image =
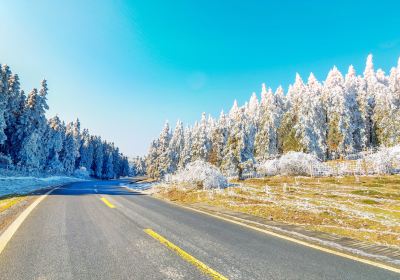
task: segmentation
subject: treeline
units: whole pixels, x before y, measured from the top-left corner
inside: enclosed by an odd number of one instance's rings
[[[393,67],[387,76],[381,68],[375,72],[371,55],[367,57],[366,67],[362,76],[357,76],[354,67],[350,66],[344,77],[335,66],[328,74],[324,82],[319,82],[311,72],[307,83],[297,74],[294,84],[289,86],[287,93],[280,86],[274,93],[263,84],[260,101],[254,92],[245,106],[239,107],[236,101],[228,114],[222,112],[218,120],[203,114],[201,120],[190,127],[184,128],[180,120],[172,132],[167,122],[158,139],[151,143],[149,151],[145,158],[147,174],[152,177],[163,177],[166,173],[171,173],[191,162],[200,159],[210,162],[220,168],[223,173],[229,176],[240,176],[244,172],[253,170],[255,164],[291,151],[298,151],[312,154],[322,160],[337,159],[380,146],[392,146],[400,143],[400,58],[397,67]]]
[[[0,163],[2,167],[14,168],[20,170],[45,172],[53,174],[73,174],[77,169],[81,172],[85,170],[92,176],[99,178],[115,178],[121,176],[128,175],[129,167],[127,158],[120,153],[118,148],[114,144],[104,141],[98,136],[92,136],[86,128],[81,131],[79,120],[65,124],[56,116],[47,120],[45,113],[49,109],[47,99],[48,89],[46,80],[42,81],[40,89],[33,88],[27,96],[21,88],[18,75],[12,73],[8,65],[0,65],[1,70],[0,83]]]

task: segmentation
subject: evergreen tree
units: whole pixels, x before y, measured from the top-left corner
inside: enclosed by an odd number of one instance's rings
[[[78,157],[76,144],[74,136],[74,122],[73,124],[72,122],[67,124],[66,129],[65,136],[63,144],[63,148],[61,152],[60,153],[61,163],[62,161],[64,167],[64,171],[68,174],[72,174],[74,172],[75,168],[75,162]]]
[[[81,137],[82,139],[82,144],[80,147],[79,155],[80,153],[79,167],[83,167],[87,170],[92,174],[93,172],[92,167],[94,155],[94,140],[93,136],[90,135],[88,130],[87,129],[83,129]]]
[[[205,113],[203,113],[202,116],[201,121],[199,124],[195,124],[193,131],[192,140],[193,138],[192,147],[192,161],[198,160],[202,160],[207,161],[208,159],[211,148],[211,146],[208,138],[207,121]]]
[[[64,170],[62,162],[60,160],[60,154],[63,147],[63,143],[65,135],[65,128],[59,118],[56,116],[48,120],[48,129],[45,136],[48,151],[48,155],[45,169],[53,173],[62,173]]]
[[[182,122],[178,120],[171,139],[169,146],[169,155],[167,159],[169,162],[168,164],[170,172],[175,172],[178,168],[179,163],[183,148],[184,148],[184,131]]]
[[[103,164],[104,155],[103,154],[103,144],[100,137],[96,136],[93,139],[94,152],[93,155],[92,169],[94,173],[94,176],[98,178],[102,178]]]

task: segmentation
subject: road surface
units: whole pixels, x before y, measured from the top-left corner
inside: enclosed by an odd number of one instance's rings
[[[118,181],[92,181],[66,185],[56,190],[39,204],[31,213],[11,239],[0,256],[0,279],[187,279],[210,279],[210,275],[201,270],[177,252],[172,250],[143,230],[149,229],[165,238],[192,257],[228,279],[380,279],[400,279],[400,275],[386,270],[316,250],[208,216],[172,205],[150,197],[121,188]]]

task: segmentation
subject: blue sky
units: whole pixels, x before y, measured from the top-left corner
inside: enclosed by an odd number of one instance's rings
[[[263,82],[275,89],[280,84],[286,88],[292,82],[297,71],[306,79],[311,71],[322,81],[333,64],[343,71],[352,63],[361,74],[367,54],[373,52],[375,65],[387,71],[396,64],[400,53],[400,1],[208,1],[181,1],[86,1],[14,0],[0,2],[0,63],[8,63],[19,76],[26,91],[38,86],[43,77],[49,80],[49,115],[57,114],[67,121],[79,117],[83,126],[106,139],[113,141],[128,155],[145,154],[150,140],[157,136],[166,118],[174,125],[177,119],[192,124],[205,111],[215,116],[223,109],[228,111],[235,98],[243,104],[254,90],[258,93]]]

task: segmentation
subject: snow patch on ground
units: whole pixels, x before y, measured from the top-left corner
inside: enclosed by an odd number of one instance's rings
[[[0,196],[12,194],[25,194],[38,189],[60,184],[64,184],[66,183],[80,181],[84,181],[85,179],[67,176],[56,176],[42,177],[38,177],[26,176],[28,177],[16,176],[6,177],[0,176]]]

